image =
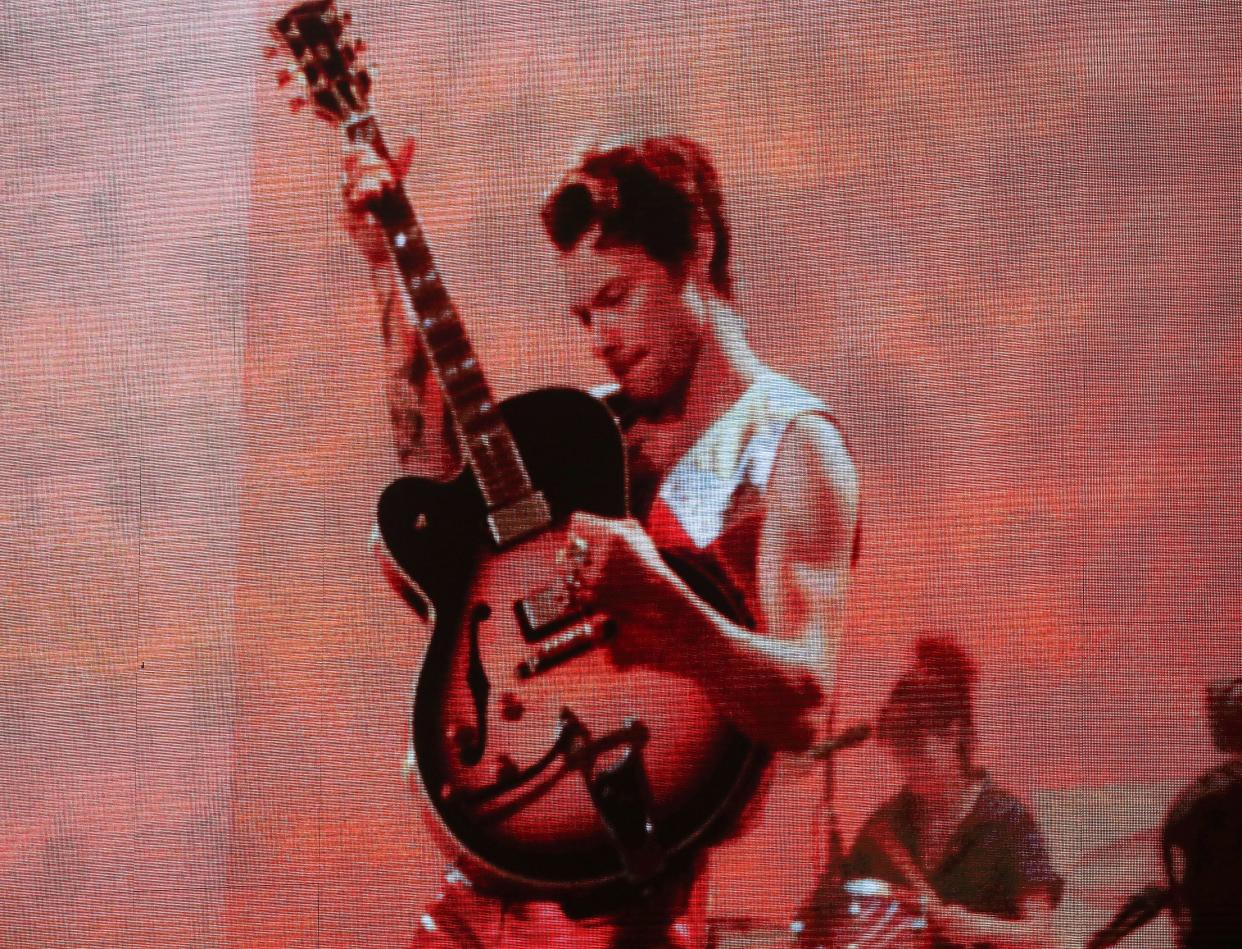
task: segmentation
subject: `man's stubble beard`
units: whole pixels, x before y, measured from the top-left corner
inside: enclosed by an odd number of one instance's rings
[[[664,389],[660,394],[644,398],[635,396],[629,392],[624,392],[632,402],[639,417],[650,423],[664,423],[677,421],[685,415],[689,390],[699,363],[702,346],[702,336],[696,336],[688,342],[691,352],[681,372]]]

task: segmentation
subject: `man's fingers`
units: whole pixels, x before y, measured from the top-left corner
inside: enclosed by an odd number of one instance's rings
[[[570,522],[571,529],[586,534],[592,534],[596,532],[599,526],[603,524],[603,519],[590,513],[582,511],[576,511],[571,515]]]
[[[411,138],[407,138],[392,163],[393,170],[398,179],[403,179],[407,174],[413,158],[415,150],[415,141]]]
[[[348,180],[344,183],[342,191],[345,200],[352,210],[361,211],[366,210],[369,202],[382,196],[385,189],[391,182],[372,176],[368,176],[357,180]]]

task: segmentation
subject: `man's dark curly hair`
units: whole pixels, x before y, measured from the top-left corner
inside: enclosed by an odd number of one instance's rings
[[[734,295],[730,265],[731,233],[726,219],[717,171],[704,147],[684,135],[655,136],[601,150],[592,148],[558,183],[542,206],[541,219],[551,240],[561,252],[571,252],[586,235],[598,226],[597,249],[622,246],[638,247],[675,277],[683,277],[686,262],[699,252],[701,238],[709,235],[712,242],[708,271],[711,287],[726,300]]]
[[[944,735],[959,729],[963,737],[959,753],[967,768],[972,764],[975,741],[974,694],[977,672],[975,665],[960,647],[948,636],[927,636],[919,639],[916,645],[915,665],[898,680],[881,711],[877,723],[877,738],[896,748],[915,748],[930,734]]]

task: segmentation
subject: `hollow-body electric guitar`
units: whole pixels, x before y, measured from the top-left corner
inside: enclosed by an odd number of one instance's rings
[[[441,843],[480,883],[527,895],[601,902],[632,896],[683,862],[745,803],[763,755],[714,708],[701,687],[685,678],[641,667],[619,670],[609,661],[606,640],[627,631],[579,600],[560,553],[566,546],[566,521],[575,510],[620,518],[629,512],[625,450],[617,422],[604,403],[574,389],[543,389],[497,403],[442,280],[403,186],[398,183],[373,203],[413,319],[445,397],[464,463],[460,476],[446,483],[405,476],[388,485],[379,502],[378,523],[385,546],[417,595],[415,606],[434,622],[431,639],[418,674],[412,730],[416,771]],[[292,7],[272,28],[272,36],[290,57],[307,106],[387,161],[388,153],[367,101],[371,81],[360,61],[361,42],[344,39],[348,18],[329,0]],[[741,603],[688,558],[665,553],[666,560],[704,601],[739,622],[747,622]]]

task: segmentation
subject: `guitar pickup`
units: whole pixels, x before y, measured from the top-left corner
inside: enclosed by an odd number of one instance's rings
[[[546,500],[541,492],[535,491],[505,506],[491,510],[487,516],[488,528],[494,543],[499,547],[505,547],[548,526],[551,521],[551,512]]]
[[[519,679],[528,679],[547,672],[605,642],[616,634],[616,624],[609,618],[596,623],[579,622],[540,642],[532,653],[517,665],[515,673]]]
[[[567,584],[562,580],[513,603],[514,611],[524,638],[528,643],[535,643],[583,617],[583,612],[575,601]]]

